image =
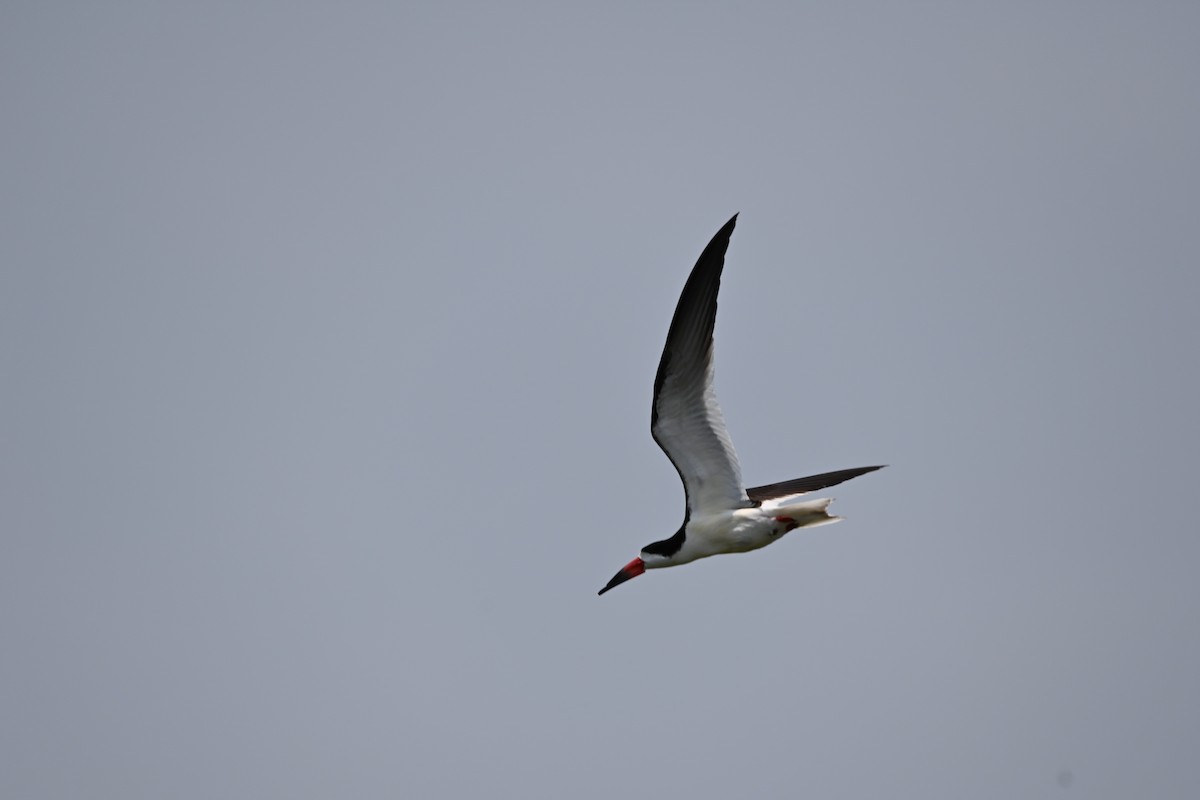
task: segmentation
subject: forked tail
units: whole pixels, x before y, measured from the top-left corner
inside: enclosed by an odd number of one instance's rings
[[[801,502],[780,503],[774,500],[765,501],[761,506],[762,510],[770,514],[780,521],[786,521],[787,530],[792,530],[796,528],[813,527],[840,521],[842,517],[834,515],[828,513],[827,509],[833,498],[820,498]]]

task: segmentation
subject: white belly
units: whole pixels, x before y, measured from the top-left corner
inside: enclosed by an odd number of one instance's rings
[[[764,547],[778,540],[795,528],[808,527],[834,522],[841,518],[827,514],[826,508],[831,500],[826,498],[789,503],[786,498],[780,498],[786,502],[770,501],[757,508],[738,509],[693,518],[688,522],[684,547],[671,562],[680,563],[719,554],[746,552]]]
[[[691,520],[688,525],[686,543],[694,546],[697,558],[723,553],[745,552],[761,548],[780,538],[787,530],[787,525],[778,522],[758,508],[749,508],[730,511]]]

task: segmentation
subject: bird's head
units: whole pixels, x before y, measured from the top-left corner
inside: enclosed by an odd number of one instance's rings
[[[640,557],[634,559],[624,566],[616,574],[597,594],[602,595],[606,592],[627,581],[644,573],[646,569],[646,562]]]

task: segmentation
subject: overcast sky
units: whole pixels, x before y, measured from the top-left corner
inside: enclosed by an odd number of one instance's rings
[[[1200,7],[1193,3],[407,3],[6,3],[0,15],[0,670],[0,796],[7,798],[479,798],[1194,798],[1200,790],[1200,538],[1195,513],[1200,401]],[[648,433],[652,380],[677,294],[703,245],[737,211],[716,328],[717,390],[749,484],[880,462],[891,467],[829,490],[845,523],[796,533],[769,549],[651,573],[598,599],[595,592],[644,545],[676,531],[683,490]]]

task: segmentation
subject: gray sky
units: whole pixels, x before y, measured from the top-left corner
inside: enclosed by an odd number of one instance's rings
[[[1200,541],[1195,520],[1200,277],[1200,7],[1190,3],[400,4],[9,3],[0,16],[0,227],[0,532],[0,796],[7,798],[653,797],[1192,798],[1200,785]],[[643,545],[675,531],[683,492],[648,432],[651,383],[674,301],[700,249],[735,210],[742,214],[730,251],[717,327],[717,389],[749,483],[880,462],[891,467],[831,490],[847,523],[794,534],[771,549],[650,574],[598,599],[596,590]]]

